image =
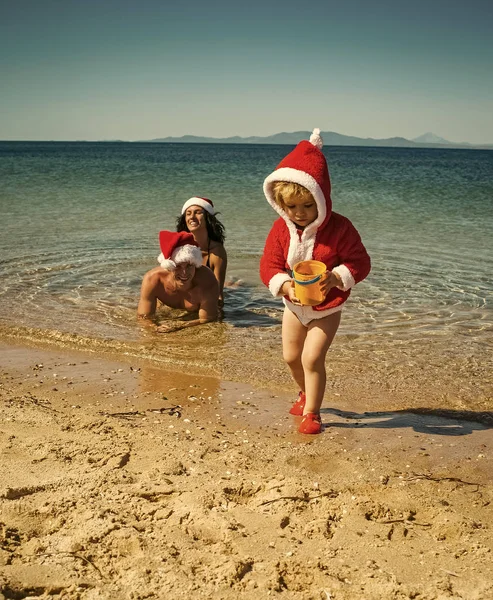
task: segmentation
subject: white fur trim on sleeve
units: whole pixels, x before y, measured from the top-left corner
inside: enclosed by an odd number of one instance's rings
[[[161,253],[157,258],[157,262],[159,263],[161,267],[169,271],[173,271],[176,269],[176,265],[173,261],[169,259],[165,259],[163,253]]]
[[[291,281],[291,277],[286,273],[278,273],[273,276],[269,282],[269,289],[274,297],[278,296],[281,288],[283,284],[287,281]]]
[[[188,244],[180,246],[175,249],[171,256],[171,260],[176,264],[181,263],[189,263],[193,265],[198,268],[198,267],[202,266],[202,255],[201,251],[199,247]]]
[[[343,264],[342,264],[331,270],[335,273],[339,275],[342,281],[343,287],[341,287],[342,291],[347,291],[355,285],[355,280],[350,270]]]

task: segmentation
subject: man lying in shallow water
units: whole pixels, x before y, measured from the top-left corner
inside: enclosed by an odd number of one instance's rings
[[[159,235],[160,245],[162,252],[158,258],[159,266],[147,272],[144,276],[141,288],[141,293],[137,311],[140,318],[151,319],[155,314],[158,300],[168,307],[185,310],[189,312],[198,312],[198,318],[187,321],[174,321],[158,326],[157,332],[166,333],[217,320],[218,314],[218,308],[219,288],[217,280],[212,271],[207,267],[202,266],[202,254],[191,233],[162,231]]]

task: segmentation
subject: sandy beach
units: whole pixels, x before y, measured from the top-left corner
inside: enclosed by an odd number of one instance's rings
[[[228,2],[27,2],[3,2],[0,8],[0,414],[0,600],[493,600],[493,232],[492,6],[489,2],[362,2]],[[299,434],[302,418],[288,414],[300,392],[283,357],[297,374],[300,345],[309,409],[318,408],[323,390],[320,436]],[[314,286],[323,291],[313,304],[284,304],[290,278],[299,301]],[[302,282],[299,263],[322,261],[323,280],[310,271]]]
[[[287,414],[293,393],[273,388],[169,371],[139,361],[20,345],[0,345],[1,384],[0,393],[0,598],[132,599],[155,598],[233,598],[354,599],[417,598],[421,600],[493,598],[492,524],[493,520],[493,455],[491,445],[492,414],[480,408],[488,404],[484,396],[475,411],[462,410],[451,389],[442,388],[442,397],[429,395],[425,410],[397,390],[391,402],[377,383],[384,399],[369,406],[356,388],[328,389],[323,409],[324,433],[314,438],[297,434],[297,419]]]

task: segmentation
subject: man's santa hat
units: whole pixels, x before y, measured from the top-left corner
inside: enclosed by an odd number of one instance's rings
[[[198,197],[192,197],[184,203],[182,209],[181,214],[184,214],[187,209],[192,206],[198,206],[202,208],[212,215],[215,215],[215,210],[212,201],[206,198]]]
[[[315,200],[318,211],[318,215],[315,221],[307,227],[310,231],[318,228],[332,212],[331,187],[329,172],[325,156],[322,152],[323,140],[320,134],[320,129],[316,128],[310,136],[310,141],[303,140],[280,162],[275,171],[270,174],[264,181],[264,193],[269,203],[279,215],[286,220],[287,216],[283,209],[275,202],[273,191],[273,184],[280,181],[300,184],[310,192]],[[287,224],[290,229],[296,227],[288,219]]]
[[[160,231],[159,238],[161,253],[157,259],[161,267],[167,270],[171,271],[175,270],[178,263],[189,263],[198,268],[202,265],[202,253],[192,234],[187,232],[182,232]]]

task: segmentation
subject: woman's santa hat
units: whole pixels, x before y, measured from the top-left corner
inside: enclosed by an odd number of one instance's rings
[[[167,270],[172,271],[176,269],[177,264],[182,263],[189,263],[198,268],[202,265],[202,253],[192,234],[187,232],[182,232],[160,231],[159,238],[161,253],[157,259],[161,267]]]
[[[198,206],[202,208],[212,215],[215,215],[215,210],[212,201],[206,198],[198,197],[192,197],[184,203],[182,209],[181,214],[184,214],[187,209],[192,206]]]
[[[273,191],[273,184],[280,181],[300,184],[310,192],[315,200],[318,211],[318,215],[315,221],[306,228],[310,230],[315,230],[330,216],[332,209],[330,177],[326,160],[322,152],[323,140],[320,134],[320,129],[316,128],[310,136],[310,141],[303,140],[280,162],[275,171],[264,180],[264,193],[269,203],[279,215],[286,220],[287,216],[283,209],[275,202]],[[294,230],[294,225],[288,219],[287,224],[289,228]]]

